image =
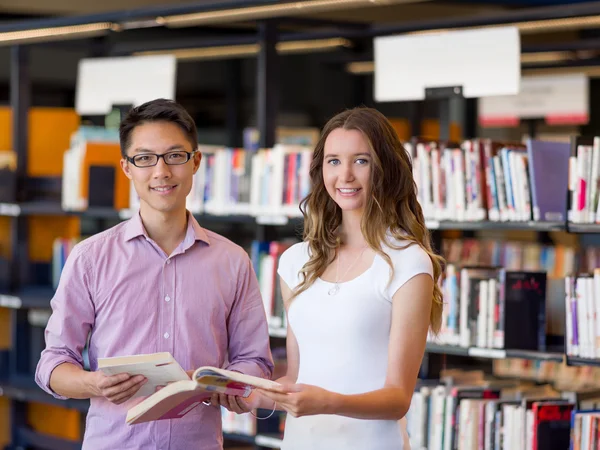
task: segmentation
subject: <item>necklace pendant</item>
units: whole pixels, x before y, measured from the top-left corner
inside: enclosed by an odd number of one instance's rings
[[[328,290],[328,294],[331,295],[336,295],[339,291],[339,286],[336,282],[336,284]]]

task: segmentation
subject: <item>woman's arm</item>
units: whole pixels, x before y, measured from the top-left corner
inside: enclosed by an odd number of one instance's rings
[[[297,382],[299,367],[299,353],[297,341],[288,320],[286,343],[287,365],[286,375],[274,381],[276,381],[284,385],[291,385]],[[256,397],[250,403],[256,408],[273,409],[274,403],[272,399],[268,398],[256,391],[251,395]],[[280,276],[280,283],[282,296],[286,315],[288,312],[289,302],[292,296],[292,291]],[[277,409],[283,409],[279,405]]]
[[[400,419],[406,414],[409,408],[425,349],[431,311],[433,291],[433,281],[430,275],[424,274],[419,274],[404,284],[393,296],[392,321],[388,354],[388,367],[385,388],[363,394],[345,396],[337,395],[333,396],[332,413],[352,417],[366,419]]]
[[[392,317],[388,355],[389,360],[386,381],[384,388],[363,394],[345,395],[334,393],[314,386],[300,385],[289,386],[289,394],[281,394],[262,392],[276,402],[294,416],[318,414],[334,414],[363,419],[397,420],[403,417],[409,408],[425,349],[433,294],[433,280],[429,274],[419,274],[405,283],[393,296]]]

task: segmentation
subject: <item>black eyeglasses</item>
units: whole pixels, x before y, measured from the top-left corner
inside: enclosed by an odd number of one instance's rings
[[[128,161],[137,167],[143,168],[155,166],[161,157],[167,165],[181,165],[187,163],[195,152],[177,151],[173,151],[162,154],[153,154],[149,153],[139,154],[132,157],[126,156],[127,161]]]

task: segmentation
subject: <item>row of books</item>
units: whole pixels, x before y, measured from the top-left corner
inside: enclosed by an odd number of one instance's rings
[[[280,329],[287,326],[285,313],[277,271],[280,255],[298,240],[293,239],[289,239],[284,241],[253,241],[250,250],[250,255],[254,270],[258,279],[262,298],[264,303],[266,314],[271,328]]]
[[[442,318],[442,328],[436,342],[468,348],[472,347],[506,349],[537,350],[543,351],[545,347],[546,323],[546,274],[542,272],[509,271],[504,268],[462,267],[448,263],[442,285],[445,306]]]
[[[591,273],[583,273],[571,276],[565,277],[565,293],[566,328],[565,344],[567,354],[587,358],[600,358],[600,269],[596,269]]]
[[[418,190],[418,197],[427,219],[436,220],[479,221],[483,220],[498,221],[565,221],[567,216],[567,204],[569,144],[529,140],[524,144],[508,144],[487,139],[467,140],[459,144],[414,139],[404,145],[413,162],[413,174]]]
[[[251,130],[247,132],[247,145],[253,149],[200,145],[199,150],[203,155],[199,169],[194,176],[192,189],[187,199],[187,207],[194,213],[205,213],[217,215],[300,216],[299,203],[308,193],[310,188],[309,170],[315,138],[313,129],[308,135],[305,129],[298,129],[298,135],[294,135],[294,128],[280,133],[280,143],[269,149],[256,149]],[[120,162],[121,157],[117,132],[95,127],[81,127],[71,138],[70,148],[64,152],[61,203],[64,210],[84,210],[90,207],[108,207],[120,210],[126,209],[135,210],[139,207],[139,199],[131,182],[121,173]]]
[[[249,436],[254,436],[257,432],[257,425],[256,418],[249,413],[239,414],[232,412],[223,407],[221,408],[222,428],[224,433],[228,433],[239,434]]]
[[[429,383],[421,380],[413,396],[407,418],[407,425],[412,449],[421,450],[563,450],[569,448],[594,450],[598,448],[596,416],[600,410],[600,390],[590,391],[585,394],[575,391],[560,391],[547,384],[543,385],[521,380],[503,380],[485,377],[482,371],[468,371],[454,369],[443,371],[440,381]]]
[[[562,361],[533,360],[517,358],[493,359],[492,371],[495,377],[506,379],[528,380],[536,383],[549,384],[561,392],[578,392],[577,396],[571,399],[579,401],[581,406],[587,409],[596,407],[600,408],[600,367],[591,365],[571,366]]]
[[[563,450],[569,447],[571,431],[571,416],[576,407],[573,403],[560,399],[559,394],[546,394],[540,399],[537,388],[533,399],[526,394],[527,387],[520,388],[521,392],[516,396],[502,395],[502,389],[491,383],[486,386],[422,386],[413,394],[408,420],[408,429],[412,448],[434,450],[477,450],[481,449],[500,450]]]
[[[241,149],[201,146],[202,158],[200,168],[194,176],[192,190],[187,199],[187,207],[194,213],[205,213],[217,215],[238,214],[242,215],[267,216],[283,215],[288,216],[300,216],[299,203],[309,193],[310,185],[308,172],[313,151],[307,147],[284,145],[277,145],[271,149],[263,149],[252,152]],[[137,204],[135,193],[132,188],[131,206],[135,208]]]
[[[569,220],[574,223],[600,223],[600,211],[598,211],[600,194],[600,137],[588,138],[578,137],[573,139],[569,161],[569,195],[571,207],[569,211]]]
[[[486,238],[476,239],[454,239],[444,238],[442,242],[442,252],[447,262],[472,266],[480,265],[485,266],[505,267],[507,270],[540,271],[546,272],[548,279],[562,279],[566,276],[577,271],[588,271],[600,266],[600,247],[588,246],[584,248],[561,244],[553,245],[547,245],[536,242],[524,241],[510,241]]]

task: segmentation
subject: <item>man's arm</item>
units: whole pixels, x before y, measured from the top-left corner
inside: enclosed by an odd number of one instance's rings
[[[132,376],[125,374],[120,374],[112,376],[107,376],[100,372],[88,372],[73,364],[65,363],[55,368],[51,375],[50,384],[52,390],[57,393],[68,398],[84,399],[94,397],[104,397],[115,404],[119,404],[127,400],[134,395],[147,380],[142,375]]]
[[[67,259],[61,275],[59,285],[51,302],[52,314],[46,327],[45,334],[46,346],[37,365],[35,377],[37,384],[49,394],[62,399],[68,398],[68,392],[55,391],[51,384],[51,377],[56,368],[66,363],[83,371],[83,361],[82,354],[88,335],[94,324],[95,313],[92,298],[92,272],[79,245],[75,247]],[[58,385],[60,387],[75,381],[70,379]],[[63,368],[59,372],[65,372]],[[84,398],[81,394],[78,398]]]
[[[143,383],[139,378],[120,375],[108,377],[100,372],[88,372],[83,369],[82,352],[95,320],[95,309],[92,301],[93,283],[93,273],[82,252],[80,246],[76,246],[67,260],[56,292],[51,302],[52,314],[45,331],[46,346],[37,365],[35,377],[37,384],[48,393],[59,399],[74,398],[82,399],[97,396],[104,396],[115,403],[124,401],[136,392]]]
[[[271,353],[268,327],[263,303],[259,288],[258,281],[252,267],[250,259],[246,256],[241,264],[237,279],[236,296],[227,322],[229,341],[229,364],[225,369],[234,370],[246,374],[271,379],[274,366]]]

